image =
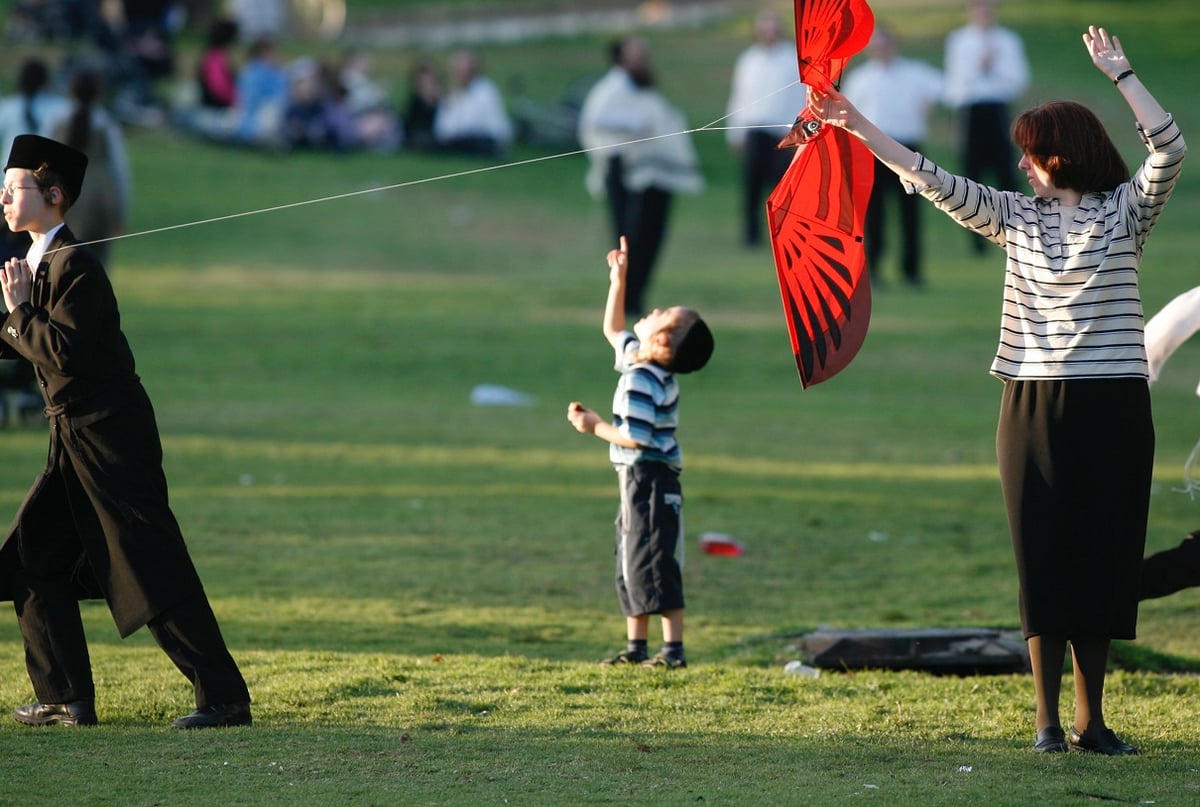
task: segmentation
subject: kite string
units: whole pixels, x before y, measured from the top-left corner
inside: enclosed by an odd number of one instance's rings
[[[77,243],[79,247],[139,237],[281,211],[306,206],[351,198],[368,194],[400,189],[500,170],[525,166],[566,157],[582,155],[603,150],[625,147],[667,138],[704,132],[765,128],[777,128],[791,124],[768,124],[718,127],[717,124],[762,101],[797,84],[797,80],[722,116],[703,126],[670,133],[536,157],[501,164],[486,166],[320,197],[170,225]],[[58,250],[47,251],[47,256]]]

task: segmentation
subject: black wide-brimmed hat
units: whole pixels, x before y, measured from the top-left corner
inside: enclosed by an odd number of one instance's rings
[[[86,154],[72,147],[54,140],[33,134],[21,134],[14,139],[4,170],[15,168],[36,170],[44,164],[62,179],[65,191],[73,202],[79,198],[88,162]]]

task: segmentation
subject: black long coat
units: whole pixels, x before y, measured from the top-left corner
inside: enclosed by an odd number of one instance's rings
[[[81,248],[65,226],[55,236],[35,275],[31,301],[0,319],[0,357],[22,356],[32,361],[46,403],[51,442],[46,467],[29,491],[0,550],[0,599],[13,599],[18,569],[39,577],[69,577],[80,598],[104,597],[122,636],[127,636],[166,609],[202,591],[201,584],[169,504],[159,436],[151,404],[135,372],[133,356],[122,330],[116,299],[105,270],[86,248]]]

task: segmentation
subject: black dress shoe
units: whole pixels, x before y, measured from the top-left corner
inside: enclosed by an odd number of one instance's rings
[[[1038,753],[1058,753],[1067,752],[1069,748],[1063,730],[1058,726],[1050,726],[1037,732],[1034,748]]]
[[[1120,739],[1113,730],[1107,728],[1100,732],[1098,737],[1090,737],[1079,732],[1076,728],[1072,727],[1069,734],[1070,747],[1077,750],[1113,756],[1128,755],[1135,755],[1139,753],[1138,749]]]
[[[98,725],[93,700],[82,700],[59,704],[34,703],[19,707],[13,713],[14,720],[32,726],[61,725]]]
[[[173,728],[184,729],[212,728],[236,726],[248,726],[252,724],[252,718],[249,703],[233,703],[206,706],[177,719],[171,724]]]

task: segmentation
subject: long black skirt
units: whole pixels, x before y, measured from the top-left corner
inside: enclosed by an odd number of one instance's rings
[[[1143,379],[1110,380],[1006,380],[997,433],[997,456],[1020,584],[1020,616],[1024,636],[1055,635],[1071,638],[1134,639],[1148,514],[1155,441],[1148,385]]]

